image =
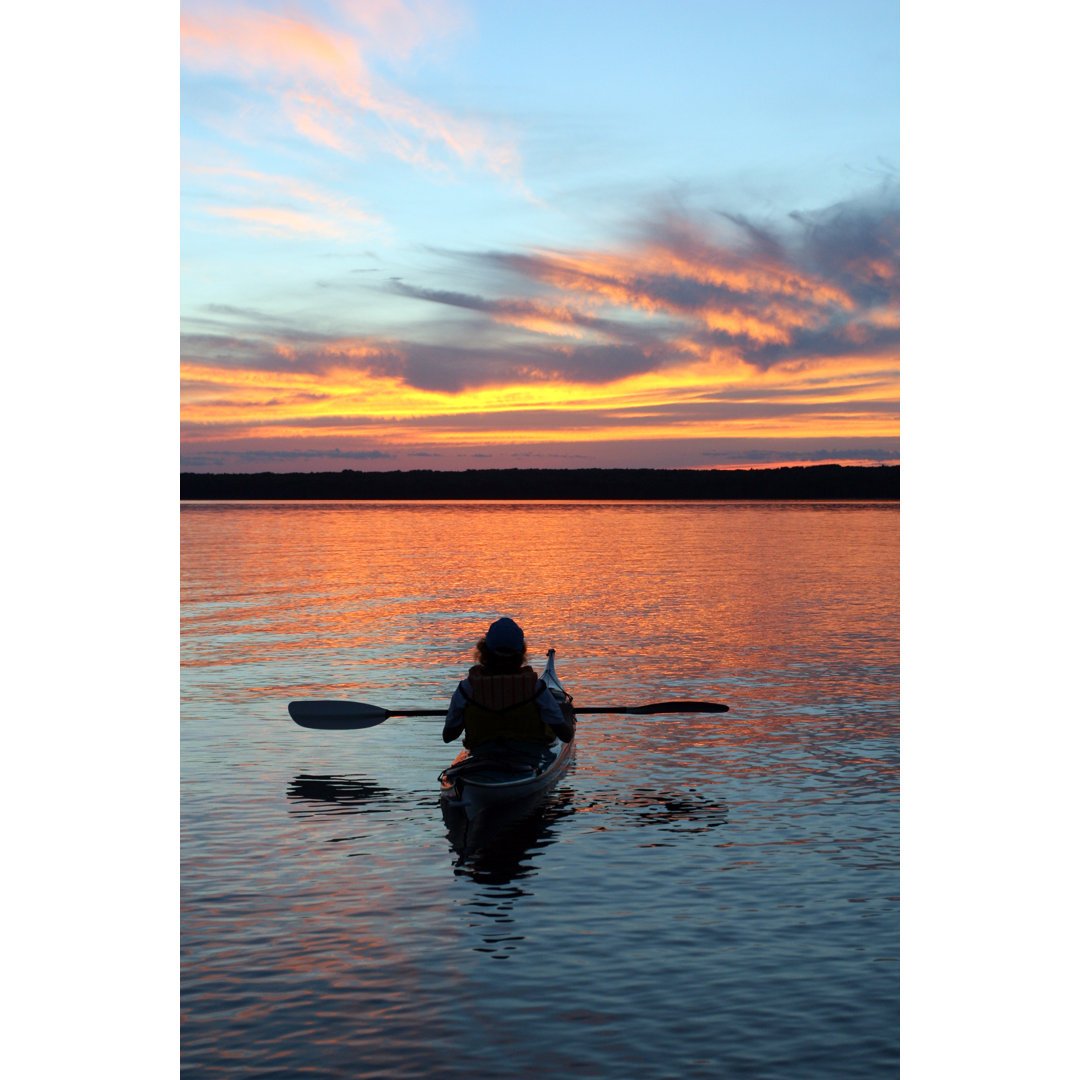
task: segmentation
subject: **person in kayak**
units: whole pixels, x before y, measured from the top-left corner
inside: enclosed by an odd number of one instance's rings
[[[568,743],[574,736],[573,720],[567,718],[548,688],[526,662],[526,644],[523,632],[514,620],[504,617],[494,621],[476,647],[475,662],[466,679],[460,682],[451,700],[443,730],[443,742],[451,742],[465,731],[463,745],[470,750],[486,745],[550,745],[557,737]]]

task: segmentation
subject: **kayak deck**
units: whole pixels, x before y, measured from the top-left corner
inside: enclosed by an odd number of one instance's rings
[[[545,790],[565,773],[573,754],[573,744],[557,740],[552,747],[537,746],[528,756],[513,748],[496,746],[481,753],[463,750],[439,777],[442,796],[456,805],[487,805],[515,800]]]
[[[503,786],[516,784],[544,774],[551,768],[557,757],[556,747],[531,746],[528,750],[496,744],[477,751],[462,751],[450,766],[440,776],[452,781],[460,776],[471,783],[489,786]]]

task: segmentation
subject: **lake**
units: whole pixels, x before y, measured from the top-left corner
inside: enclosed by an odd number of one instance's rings
[[[899,1074],[899,504],[895,503],[184,503],[181,508],[181,1071],[193,1077],[582,1077],[870,1080]],[[572,769],[543,803],[488,836],[470,837],[440,811],[436,777],[458,749],[443,743],[439,718],[393,718],[366,731],[316,732],[293,725],[285,709],[291,699],[340,697],[390,708],[444,708],[489,621],[505,613],[523,625],[536,669],[554,646],[559,676],[580,707],[698,698],[729,703],[726,715],[581,716]]]

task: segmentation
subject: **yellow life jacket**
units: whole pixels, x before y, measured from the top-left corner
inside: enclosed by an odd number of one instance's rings
[[[483,674],[481,667],[473,667],[468,677],[471,696],[464,709],[465,733],[463,745],[471,750],[484,743],[502,739],[550,745],[555,739],[555,732],[543,721],[536,699],[538,693],[536,672],[528,666],[513,674],[499,675]]]

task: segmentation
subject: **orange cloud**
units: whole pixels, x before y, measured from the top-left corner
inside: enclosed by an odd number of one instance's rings
[[[682,311],[685,307],[678,300],[658,294],[644,286],[647,281],[666,278],[720,287],[735,296],[761,295],[797,299],[819,305],[834,305],[849,311],[856,305],[842,288],[788,266],[772,266],[766,262],[754,263],[733,260],[730,254],[717,247],[697,243],[692,257],[655,244],[626,254],[602,254],[590,253],[575,255],[544,253],[531,264],[537,278],[557,288],[574,293],[595,293],[612,303],[637,307],[647,311]],[[793,318],[793,309],[788,308],[786,317]]]
[[[710,330],[722,330],[733,336],[745,336],[758,342],[789,343],[792,337],[781,323],[786,320],[776,319],[770,322],[733,310],[704,309],[701,313],[701,319]]]

